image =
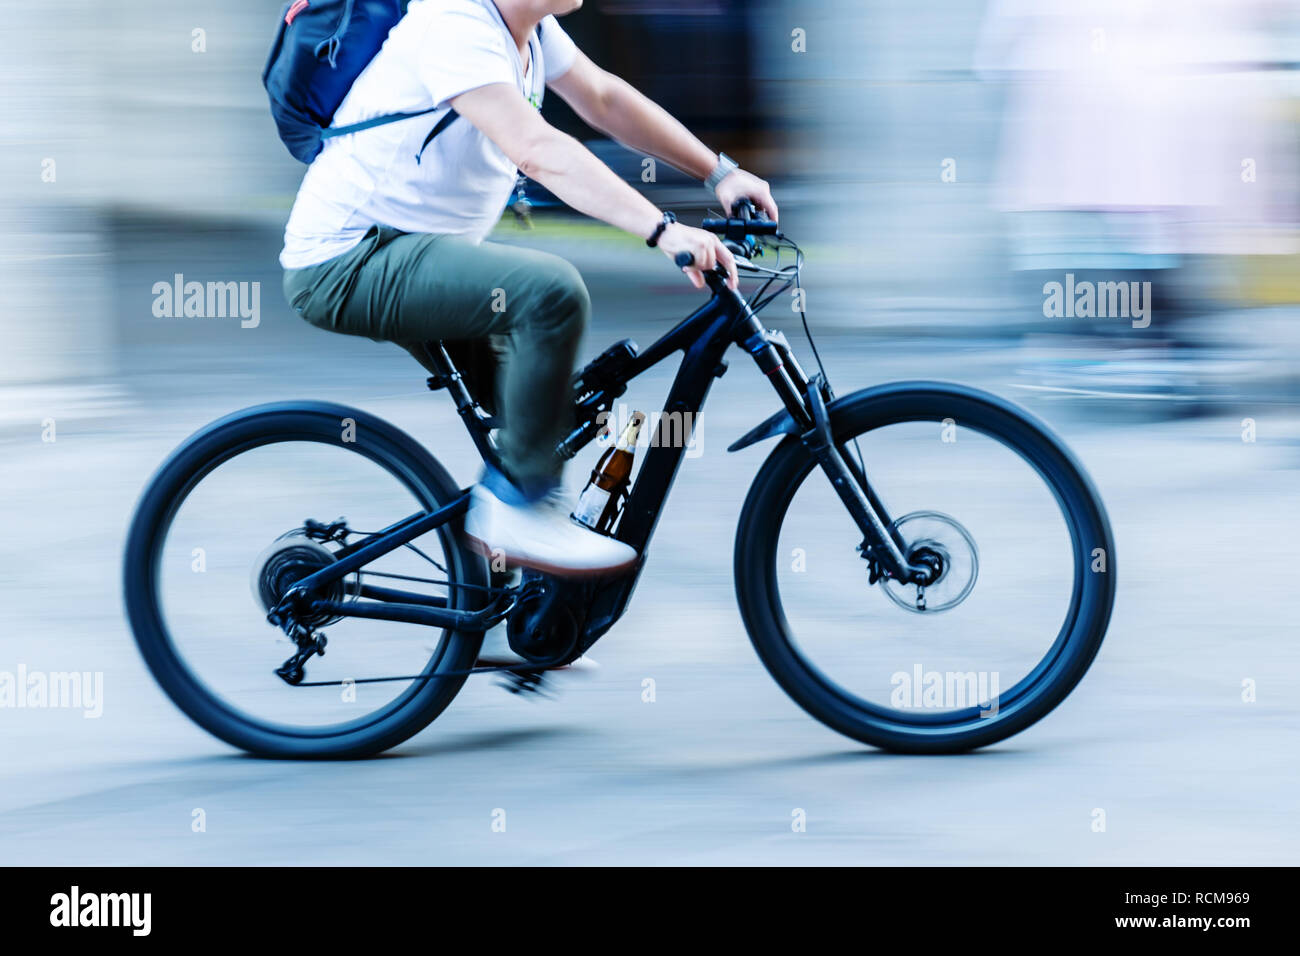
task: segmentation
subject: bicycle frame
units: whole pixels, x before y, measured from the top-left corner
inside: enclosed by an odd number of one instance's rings
[[[735,343],[750,353],[779,396],[784,410],[733,445],[733,449],[784,430],[799,435],[824,470],[863,533],[864,545],[891,574],[903,580],[923,580],[931,569],[908,563],[905,546],[863,474],[832,440],[825,403],[826,383],[806,377],[781,333],[766,331],[747,301],[718,274],[707,275],[712,298],[641,353],[628,358],[609,377],[609,384],[575,401],[576,428],[560,446],[560,455],[570,458],[596,437],[606,414],[631,381],[672,354],[684,353],[663,408],[664,412],[680,414],[693,427],[713,382],[728,370],[723,354]],[[399,621],[466,630],[486,630],[508,615],[514,603],[495,597],[473,612],[452,608],[450,599],[382,588],[363,588],[360,596],[379,600],[332,602],[313,597],[320,589],[414,539],[461,517],[467,506],[467,492],[438,510],[414,514],[340,552],[337,562],[299,581],[268,618],[282,627],[295,616],[287,610]],[[644,557],[691,436],[685,433],[680,443],[651,442],[617,524],[614,537],[632,546],[643,557],[633,570],[619,576],[585,583],[562,582],[569,592],[584,589],[586,613],[579,644],[584,650],[611,627],[625,611],[644,565]],[[488,433],[499,423],[482,412],[445,349],[439,344],[428,351],[436,374],[428,380],[431,390],[447,387],[482,458],[496,466],[500,464]],[[778,416],[787,427],[771,427]]]

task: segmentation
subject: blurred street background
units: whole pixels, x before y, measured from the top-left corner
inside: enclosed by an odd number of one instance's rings
[[[784,230],[805,249],[808,317],[838,393],[897,378],[936,378],[980,386],[1025,405],[1056,428],[1091,473],[1110,511],[1121,567],[1117,612],[1097,663],[1071,698],[1035,728],[966,758],[902,758],[873,753],[815,723],[781,693],[750,649],[731,592],[731,542],[741,501],[767,447],[727,456],[724,447],[776,408],[768,386],[737,355],[703,415],[704,454],[686,462],[629,615],[595,649],[602,675],[553,702],[529,703],[473,680],[446,714],[392,757],[350,765],[268,764],[239,756],[189,723],[151,682],[122,619],[120,546],[137,494],[166,454],[199,426],[237,408],[273,399],[320,398],[361,406],[413,433],[465,484],[476,469],[454,411],[401,349],[313,330],[284,305],[276,256],[302,169],[278,142],[259,81],[278,3],[54,0],[11,8],[0,42],[0,275],[7,360],[0,366],[0,476],[6,527],[0,542],[0,669],[103,671],[104,713],[0,710],[0,863],[1294,863],[1300,844],[1294,816],[1300,685],[1295,596],[1300,463],[1300,9],[1285,0],[879,0],[592,0],[563,24],[597,63],[619,72],[774,186]],[[646,345],[699,303],[698,294],[641,242],[554,207],[540,190],[531,231],[506,214],[494,237],[570,257],[587,279],[596,309],[584,357],[625,336]],[[260,283],[260,321],[157,317],[154,285],[185,280]],[[551,95],[546,112],[659,202],[693,222],[710,206],[704,189],[663,167],[643,183],[641,157],[594,137]],[[1049,315],[1047,286],[1069,282],[1138,282],[1149,318]],[[797,315],[779,301],[764,315],[811,365]],[[486,816],[496,806],[521,807],[507,842],[493,839]],[[647,377],[645,395],[667,391],[669,368]],[[807,808],[808,833],[790,833],[790,808]],[[646,675],[661,688],[654,708],[639,700]],[[207,834],[190,832],[193,807],[211,820]],[[1103,834],[1088,825],[1099,806],[1111,822]]]

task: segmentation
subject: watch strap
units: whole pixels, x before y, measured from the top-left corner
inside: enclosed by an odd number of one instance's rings
[[[722,181],[732,172],[740,168],[738,163],[724,153],[719,153],[719,160],[705,181],[706,187],[715,191]]]

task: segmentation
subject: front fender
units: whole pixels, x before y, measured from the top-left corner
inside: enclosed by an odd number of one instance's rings
[[[772,437],[784,434],[793,434],[797,433],[797,427],[789,411],[783,408],[768,418],[727,447],[727,452],[735,452]]]

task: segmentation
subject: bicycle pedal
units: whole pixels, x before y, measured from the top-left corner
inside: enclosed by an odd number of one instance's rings
[[[512,694],[518,695],[522,694],[526,695],[530,694],[545,698],[552,698],[556,696],[545,682],[545,672],[540,670],[503,671],[496,685],[502,687]]]

